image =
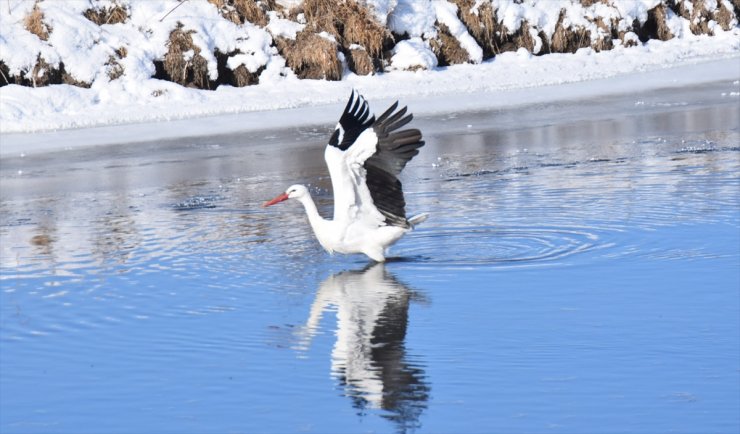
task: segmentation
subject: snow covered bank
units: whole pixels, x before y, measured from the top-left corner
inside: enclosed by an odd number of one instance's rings
[[[0,132],[5,133],[66,129],[126,123],[160,121],[226,114],[330,104],[344,101],[352,88],[358,89],[371,99],[389,99],[465,93],[474,99],[478,93],[583,81],[639,71],[664,70],[666,86],[670,84],[672,67],[731,57],[736,60],[725,65],[731,73],[740,74],[740,32],[734,31],[711,37],[706,36],[666,41],[652,41],[639,47],[621,48],[597,53],[590,49],[584,49],[574,54],[553,54],[546,56],[532,56],[525,51],[501,54],[494,59],[478,65],[456,65],[431,71],[400,71],[372,76],[350,75],[340,82],[291,78],[242,88],[222,86],[214,91],[197,90],[158,79],[117,80],[87,89],[69,85],[49,86],[35,89],[13,85],[0,88]]]
[[[115,140],[121,142],[328,122],[335,122],[336,110],[312,108],[343,103],[353,87],[372,100],[412,100],[416,114],[517,104],[530,97],[569,98],[570,86],[557,91],[544,90],[543,86],[601,80],[579,87],[602,93],[639,89],[647,79],[652,88],[694,83],[722,79],[740,79],[740,32],[728,1],[672,2],[686,18],[665,8],[660,0],[624,0],[551,2],[531,0],[519,4],[510,0],[446,1],[367,0],[361,3],[374,12],[371,18],[355,10],[366,21],[355,23],[354,30],[376,25],[388,26],[390,36],[406,35],[388,50],[370,33],[351,35],[347,26],[329,31],[305,34],[316,14],[317,0],[286,2],[300,5],[306,16],[281,15],[273,10],[254,12],[252,25],[231,8],[242,1],[211,0],[129,2],[121,0],[38,2],[11,0],[0,8],[0,55],[8,74],[42,80],[56,64],[70,83],[35,88],[13,84],[0,87],[0,152],[6,153],[20,143],[41,145],[39,137],[55,140],[53,136],[24,137],[23,133],[212,117],[165,127],[116,129]],[[340,81],[300,79],[314,69],[311,52],[302,58],[296,45],[302,37],[342,58]],[[478,11],[478,19],[491,18],[499,30],[528,27],[539,32],[509,34],[509,42],[494,54],[495,42],[474,31],[472,11]],[[611,50],[591,46],[599,30],[594,17],[613,17],[616,12],[621,18],[610,25],[626,26],[622,35],[611,40]],[[587,30],[574,53],[532,54],[568,41],[564,28]],[[466,63],[440,67],[451,59],[427,48],[454,39],[466,57]],[[670,26],[651,30],[673,38],[665,41],[629,35],[630,29],[647,31],[660,22]],[[213,90],[202,90],[177,84],[213,84],[226,74],[234,85],[220,84]],[[259,114],[226,117],[221,116],[295,108],[290,116]],[[363,51],[374,58],[364,61],[368,76],[356,72]],[[618,76],[633,77],[616,88],[613,80],[602,80]],[[35,33],[25,29],[27,16],[35,17]],[[712,17],[725,20],[726,31]],[[226,20],[223,14],[229,11],[236,13]],[[176,80],[173,70],[182,72]]]
[[[165,106],[171,117],[165,122],[147,122],[131,124],[117,124],[120,118],[113,108],[97,120],[110,121],[108,126],[29,133],[2,134],[0,157],[21,155],[91,146],[140,142],[319,125],[329,126],[335,124],[352,86],[356,87],[369,97],[372,107],[385,107],[398,98],[419,118],[434,114],[503,108],[570,100],[578,100],[602,96],[636,93],[663,88],[687,88],[705,83],[725,81],[729,90],[725,97],[736,99],[740,104],[740,57],[736,55],[719,60],[696,57],[665,67],[656,64],[642,70],[628,68],[629,62],[612,62],[624,66],[620,72],[610,76],[589,76],[588,68],[582,69],[583,63],[569,63],[571,69],[565,69],[565,65],[542,86],[514,85],[516,76],[527,76],[521,68],[512,70],[508,81],[503,81],[500,88],[480,86],[480,77],[472,73],[478,68],[463,68],[468,74],[445,71],[433,75],[435,79],[422,80],[419,73],[409,73],[404,81],[391,84],[371,81],[363,86],[359,83],[337,83],[315,82],[316,87],[308,90],[297,87],[259,94],[258,89],[246,88],[238,91],[254,91],[247,99],[254,98],[269,106],[271,102],[285,98],[285,103],[297,103],[296,95],[307,92],[314,96],[311,102],[301,101],[301,107],[278,110],[259,110],[190,118],[177,101],[154,107],[138,106],[138,115],[143,119],[157,119]],[[218,113],[218,101],[213,101],[210,108]],[[67,119],[86,118],[84,112]],[[570,61],[574,62],[581,56],[571,56]],[[425,133],[432,133],[431,129],[425,128]],[[129,113],[135,113],[134,109],[129,107]],[[551,72],[559,69],[552,67]]]
[[[500,54],[523,49],[534,55],[571,52],[590,47],[597,51],[633,46],[652,40],[682,39],[698,35],[713,35],[738,28],[740,0],[289,0],[8,0],[0,10],[0,85],[17,84],[34,87],[56,84],[70,84],[81,87],[101,87],[112,81],[130,82],[155,78],[202,89],[214,89],[224,84],[239,87],[291,78],[340,80],[349,74],[365,75],[398,70],[430,69],[454,64],[483,62]]]

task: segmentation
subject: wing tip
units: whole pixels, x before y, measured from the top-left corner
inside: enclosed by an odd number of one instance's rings
[[[336,147],[343,151],[349,148],[359,136],[364,131],[369,128],[376,122],[375,117],[372,113],[368,102],[357,90],[353,88],[344,110],[339,119],[339,126],[341,131],[335,139],[334,135],[338,134],[335,132],[330,139],[329,145]]]
[[[423,213],[416,215],[408,219],[408,223],[413,227],[426,221],[430,215],[429,213]]]

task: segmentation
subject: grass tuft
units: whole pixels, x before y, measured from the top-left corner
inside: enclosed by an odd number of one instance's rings
[[[348,65],[351,71],[355,72],[358,75],[369,75],[374,74],[375,68],[373,60],[364,48],[351,48],[348,53]]]
[[[339,2],[331,0],[305,0],[299,7],[290,11],[291,18],[296,19],[298,14],[303,14],[307,24],[306,30],[315,33],[326,32],[335,38],[339,49],[348,57],[357,57],[347,63],[354,73],[362,75],[381,70],[386,53],[393,44],[393,38],[389,30],[378,22],[370,9],[356,0],[346,0]],[[370,58],[370,62],[359,52],[353,54],[357,47],[361,47]],[[325,43],[316,48],[322,52],[327,49]],[[322,57],[322,53],[312,57]],[[284,56],[287,54],[281,51]]]
[[[269,21],[267,12],[281,9],[275,0],[208,0],[208,2],[216,6],[223,17],[238,25],[248,22],[263,27],[267,25]]]
[[[37,1],[29,14],[24,18],[24,25],[27,30],[37,36],[44,41],[48,40],[51,29],[44,21],[44,15],[39,6]]]
[[[445,66],[466,63],[470,60],[470,54],[461,46],[459,42],[450,32],[446,24],[438,23],[438,33],[437,38],[429,41],[433,52],[437,58],[439,66]]]
[[[338,57],[336,43],[311,31],[305,30],[297,34],[294,41],[281,39],[280,45],[284,47],[282,51],[288,65],[296,74],[300,78],[314,79],[341,80],[342,74],[342,64]]]
[[[98,25],[123,23],[127,21],[129,17],[129,12],[125,6],[115,1],[111,7],[92,7],[84,11],[83,14],[88,20]]]
[[[168,51],[164,56],[163,65],[164,71],[170,80],[184,86],[195,87],[203,89],[210,89],[210,83],[208,71],[207,61],[200,55],[201,49],[194,44],[191,35],[196,32],[193,30],[184,31],[182,23],[178,23],[176,28],[171,32],[167,43]]]

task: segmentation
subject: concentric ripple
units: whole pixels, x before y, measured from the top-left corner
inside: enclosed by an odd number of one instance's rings
[[[403,256],[416,256],[420,262],[458,266],[479,265],[504,266],[538,266],[553,263],[560,263],[572,256],[610,247],[612,243],[605,241],[606,235],[594,228],[526,227],[503,227],[490,226],[486,227],[450,227],[419,230],[412,235],[413,243],[407,248],[403,248]]]

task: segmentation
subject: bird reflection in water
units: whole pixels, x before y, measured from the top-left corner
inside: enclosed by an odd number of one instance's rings
[[[328,310],[336,310],[337,321],[336,340],[331,356],[332,365],[331,369],[332,377],[336,378],[361,415],[368,409],[384,409],[382,416],[396,423],[400,432],[419,427],[419,416],[426,407],[430,391],[423,368],[419,363],[410,361],[405,346],[410,300],[424,300],[421,296],[398,281],[387,271],[381,262],[361,270],[341,272],[329,277],[320,285],[307,322],[301,333],[301,348],[307,349],[312,339],[319,331],[319,324],[323,313]]]

